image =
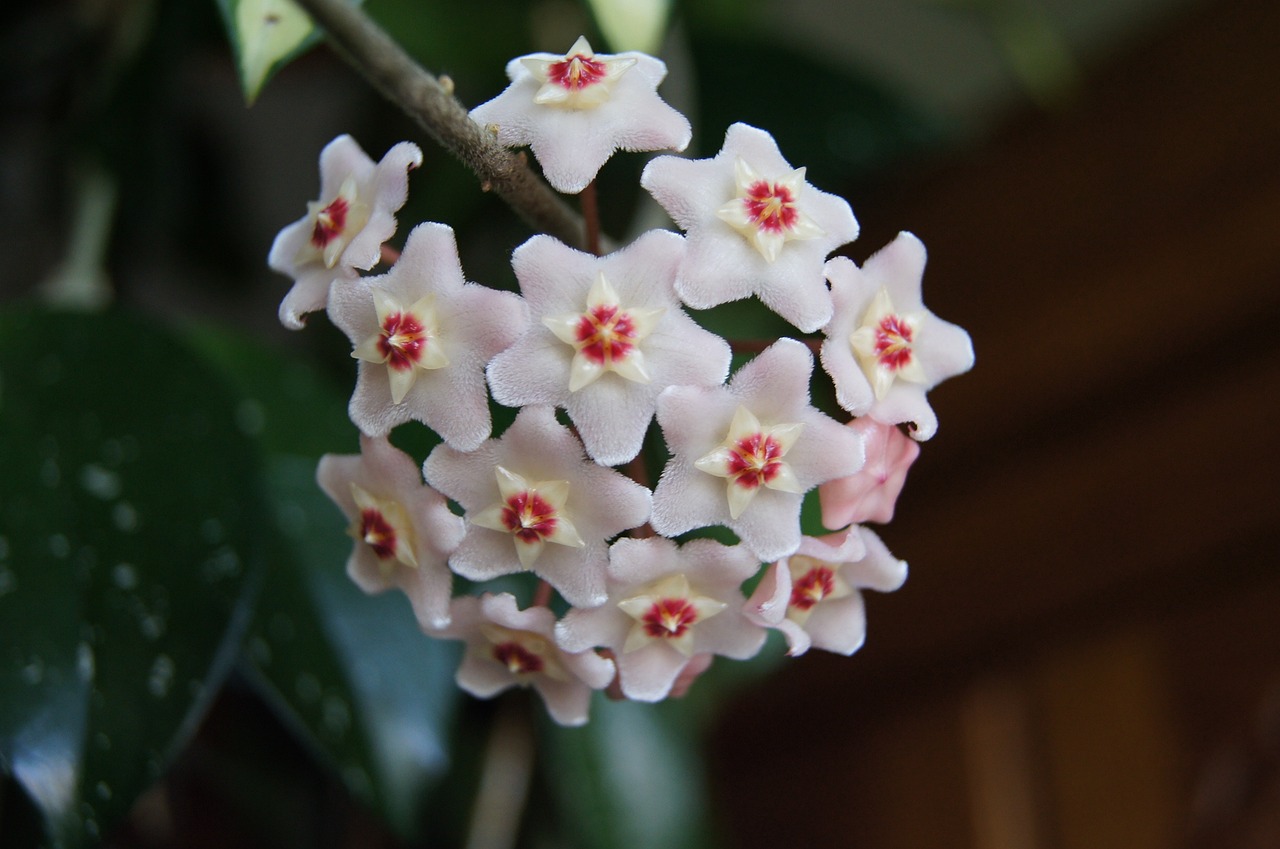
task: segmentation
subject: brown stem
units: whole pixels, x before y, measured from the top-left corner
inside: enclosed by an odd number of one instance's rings
[[[546,607],[550,604],[553,588],[546,580],[540,580],[534,595],[531,606],[536,607]]]
[[[595,181],[593,179],[580,194],[580,203],[585,225],[587,251],[597,256],[601,255],[598,201]]]
[[[531,783],[535,746],[526,711],[527,702],[508,698],[498,709],[481,766],[480,784],[473,807],[466,849],[510,849],[515,846]]]
[[[296,0],[328,34],[330,43],[377,89],[414,119],[435,141],[458,158],[480,178],[483,189],[495,191],[530,226],[580,248],[587,248],[582,221],[554,191],[537,177],[517,155],[498,144],[492,136],[470,119],[465,109],[448,88],[419,65],[357,6],[342,0]]]

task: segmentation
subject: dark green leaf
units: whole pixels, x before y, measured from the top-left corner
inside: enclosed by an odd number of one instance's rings
[[[696,734],[697,727],[680,701],[671,701],[656,705],[627,702],[609,702],[599,697],[593,702],[590,723],[579,729],[562,728],[545,721],[539,756],[563,833],[557,842],[592,849],[700,849],[708,844],[707,797]]]
[[[195,332],[200,348],[222,368],[240,392],[237,413],[271,453],[267,477],[280,533],[249,636],[246,659],[252,681],[318,754],[338,771],[350,789],[376,809],[404,836],[415,836],[421,823],[420,808],[428,788],[447,768],[447,731],[461,695],[453,681],[459,645],[427,638],[418,628],[407,599],[397,593],[366,597],[347,577],[343,568],[352,546],[344,517],[315,483],[315,468],[322,452],[353,453],[358,450],[357,431],[346,416],[347,397],[304,362],[262,344],[210,327]],[[428,436],[426,428],[411,424],[397,430],[397,437]]]
[[[247,658],[259,683],[292,724],[300,729],[338,770],[351,790],[376,808],[401,835],[414,836],[421,826],[420,807],[426,791],[448,766],[447,732],[461,695],[452,678],[458,662],[458,643],[430,639],[419,630],[407,599],[396,592],[369,598],[346,577],[343,566],[352,544],[342,515],[314,482],[315,461],[302,458],[278,458],[271,463],[270,478],[286,551],[278,558],[265,584],[258,616],[251,629]]]
[[[122,817],[189,735],[238,650],[262,559],[260,475],[253,446],[237,426],[233,403],[217,375],[158,326],[125,314],[86,315],[28,309],[0,315],[0,702],[0,749],[5,767],[39,808],[53,843],[72,847],[94,838]]]

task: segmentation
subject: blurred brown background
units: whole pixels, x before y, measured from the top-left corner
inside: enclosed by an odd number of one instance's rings
[[[738,845],[969,849],[1259,849],[1280,846],[1280,488],[1273,438],[1280,423],[1280,6],[1270,2],[1212,2],[1168,19],[1110,60],[1086,69],[1079,97],[1057,112],[1023,110],[974,151],[854,206],[865,226],[859,258],[903,228],[915,231],[931,249],[924,293],[932,309],[972,332],[977,369],[932,394],[943,425],[915,468],[885,539],[914,566],[906,586],[891,597],[869,599],[869,642],[855,658],[809,657],[741,697],[727,714],[716,741],[717,791]]]

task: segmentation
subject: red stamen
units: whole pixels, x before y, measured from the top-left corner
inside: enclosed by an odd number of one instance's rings
[[[603,61],[580,54],[549,64],[547,71],[549,81],[571,91],[580,91],[603,80],[607,75],[607,66]]]
[[[546,539],[554,533],[558,522],[555,509],[547,501],[537,494],[526,491],[511,496],[502,512],[502,521],[508,530],[521,542],[530,543]]]
[[[664,598],[655,602],[640,620],[648,636],[656,638],[678,638],[684,635],[697,620],[697,611],[688,600],[683,598]]]
[[[411,369],[421,358],[428,341],[424,326],[417,316],[410,312],[396,312],[388,315],[383,323],[380,337],[377,342],[378,350],[392,368],[399,370]]]
[[[346,225],[349,208],[348,201],[343,197],[339,196],[317,214],[316,221],[311,236],[311,243],[318,249],[322,249],[331,241],[341,235]]]
[[[909,323],[897,315],[889,315],[882,318],[876,329],[874,351],[881,366],[893,370],[897,370],[909,364],[912,358],[912,346],[913,331]]]
[[[582,315],[578,325],[576,334],[578,342],[582,344],[581,352],[595,363],[608,364],[615,360],[624,359],[634,347],[636,328],[631,315],[617,306],[601,305]]]
[[[749,215],[760,229],[775,233],[791,229],[798,218],[798,213],[795,207],[795,196],[791,189],[784,185],[761,179],[748,187],[743,202]]]
[[[494,645],[492,652],[494,658],[505,666],[514,674],[540,673],[544,668],[544,662],[541,657],[533,653],[517,642],[512,641]]]
[[[378,558],[384,560],[394,557],[397,542],[395,529],[377,509],[366,509],[361,512],[359,531],[360,538],[371,547]]]
[[[834,591],[835,585],[834,571],[828,566],[819,566],[811,569],[800,578],[794,582],[790,601],[790,605],[806,612]]]
[[[754,488],[773,480],[779,473],[782,463],[778,458],[782,456],[782,447],[772,436],[756,433],[737,441],[731,450],[731,455],[727,463],[730,476],[736,483],[746,488]]]

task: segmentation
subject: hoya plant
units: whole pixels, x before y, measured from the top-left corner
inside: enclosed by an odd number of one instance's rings
[[[6,504],[5,522],[41,525],[28,550],[0,535],[0,604],[21,611],[2,620],[12,654],[1,671],[29,696],[0,710],[3,767],[42,816],[44,836],[57,846],[92,844],[172,759],[232,668],[280,709],[354,794],[377,808],[401,834],[415,834],[424,797],[453,760],[481,772],[471,831],[517,832],[521,805],[491,805],[484,775],[516,774],[516,800],[528,792],[529,716],[487,712],[492,730],[452,729],[450,717],[509,691],[534,693],[552,730],[538,734],[541,763],[570,819],[610,758],[657,769],[688,762],[698,719],[652,703],[695,699],[732,662],[859,651],[867,631],[862,591],[892,592],[907,579],[907,565],[869,526],[889,522],[909,468],[939,427],[928,390],[974,365],[969,335],[924,307],[925,246],[905,231],[859,265],[842,253],[860,234],[850,202],[816,185],[767,128],[734,121],[711,156],[685,156],[695,128],[661,93],[669,69],[659,55],[667,4],[644,4],[643,21],[617,22],[618,4],[601,4],[599,27],[612,40],[643,40],[646,50],[598,51],[585,36],[507,61],[508,87],[469,109],[356,5],[338,0],[220,0],[246,97],[251,103],[279,69],[324,38],[423,131],[372,156],[348,133],[318,150],[318,186],[272,240],[264,262],[281,277],[278,321],[347,353],[347,400],[301,386],[308,378],[212,335],[138,354],[139,362],[94,361],[90,353],[116,344],[91,327],[25,370],[20,339],[38,340],[40,316],[7,318],[1,390],[14,398],[57,396],[71,364],[84,361],[99,394],[130,379],[177,387],[182,415],[158,423],[126,409],[94,423],[6,415],[0,434],[36,445],[21,474],[45,488]],[[431,144],[454,154],[477,178],[472,190],[501,196],[527,227],[492,280],[472,278],[449,220],[403,220]],[[175,552],[202,572],[205,622],[188,619],[164,575]],[[684,845],[633,810],[596,845]],[[106,691],[101,673],[123,657],[155,700],[136,712]],[[195,481],[134,496],[130,465],[148,456]],[[596,179],[610,161],[635,157],[640,190],[612,199]],[[82,607],[18,608],[32,586],[63,580]],[[107,754],[130,734],[145,741],[145,758],[124,768]],[[158,549],[134,532],[161,524],[182,546]],[[8,566],[30,556],[53,567],[32,577]],[[203,635],[180,654],[166,640],[190,628]],[[652,215],[607,215],[638,195]],[[69,509],[79,523],[73,534],[46,519]],[[645,221],[607,232],[601,220]],[[696,806],[697,792],[663,804]],[[98,548],[99,530],[124,543]]]

